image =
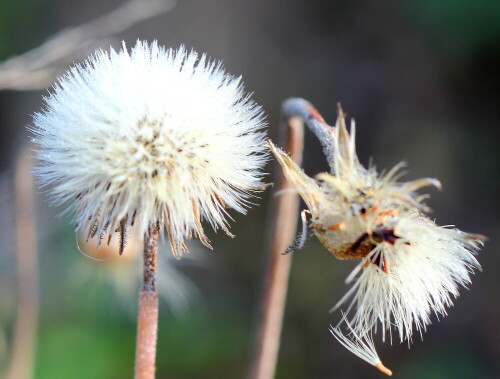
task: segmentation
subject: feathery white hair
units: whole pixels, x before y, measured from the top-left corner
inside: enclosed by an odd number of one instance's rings
[[[67,211],[75,211],[76,228],[85,232],[88,238],[118,233],[124,246],[127,228],[133,226],[142,234],[157,228],[166,227],[173,254],[179,258],[187,249],[183,239],[191,238],[194,232],[206,246],[210,245],[201,225],[203,219],[208,221],[214,229],[221,228],[229,234],[226,207],[245,214],[251,194],[263,188],[261,169],[267,158],[264,144],[265,134],[262,130],[266,125],[262,109],[245,93],[241,80],[225,73],[221,64],[182,47],[174,50],[139,41],[129,52],[123,44],[122,50],[107,52],[100,50],[82,64],[76,65],[55,85],[51,94],[45,98],[45,110],[35,114],[32,130],[37,148],[38,165],[35,170],[40,185],[51,187],[52,204],[68,204]]]
[[[353,286],[332,310],[338,309],[350,299],[343,320],[331,331],[344,346],[369,363],[377,365],[378,358],[370,336],[380,327],[383,340],[387,331],[392,335],[392,329],[396,330],[399,339],[410,342],[414,331],[422,333],[430,323],[432,313],[446,316],[446,308],[452,305],[452,300],[459,295],[459,286],[468,286],[473,269],[481,269],[475,255],[484,240],[483,236],[463,232],[454,228],[440,226],[424,214],[429,209],[421,202],[427,195],[420,195],[415,191],[430,185],[441,187],[436,179],[421,179],[409,182],[399,182],[401,163],[385,174],[379,174],[373,166],[367,169],[360,164],[355,149],[355,128],[353,122],[350,135],[345,124],[345,116],[340,108],[336,126],[331,128],[321,119],[332,154],[330,165],[333,173],[321,173],[313,179],[307,176],[286,153],[270,143],[271,148],[283,169],[285,175],[305,201],[311,214],[310,228],[333,255],[339,259],[352,259],[361,261],[345,281]],[[346,324],[352,339],[343,336],[339,328],[342,323]]]

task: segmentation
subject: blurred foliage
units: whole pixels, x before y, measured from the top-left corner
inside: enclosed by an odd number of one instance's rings
[[[416,26],[421,34],[425,36],[428,43],[443,54],[443,57],[458,62],[486,46],[498,46],[500,39],[500,27],[498,21],[500,17],[500,2],[492,0],[423,0],[421,1],[406,2],[407,12],[407,20]]]
[[[15,1],[7,0],[0,0],[0,62],[12,55],[17,55],[36,47],[44,41],[53,30],[50,26],[52,22],[51,16],[54,12],[50,10],[52,3],[50,0],[19,0]]]
[[[453,346],[445,345],[435,346],[429,351],[417,357],[409,364],[401,370],[397,375],[403,378],[414,379],[426,378],[427,379],[443,379],[466,378],[488,378],[489,374],[488,369],[483,366],[481,362],[474,358],[473,352],[469,351],[461,351]]]
[[[159,327],[158,352],[157,359],[158,377],[189,378],[199,377],[208,378],[220,378],[222,373],[228,377],[239,377],[245,362],[249,343],[244,322],[249,316],[231,312],[223,304],[207,309],[205,304],[199,304],[183,317],[174,318],[162,310]],[[43,327],[40,331],[39,345],[43,346],[38,355],[36,377],[42,379],[67,379],[70,372],[73,379],[102,378],[128,378],[133,369],[133,357],[135,349],[135,321],[130,319],[103,317],[96,318],[73,315],[69,318],[42,320]]]

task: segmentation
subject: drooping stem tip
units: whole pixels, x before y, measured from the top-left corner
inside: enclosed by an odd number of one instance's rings
[[[304,99],[300,98],[290,98],[283,103],[281,111],[284,118],[300,117],[312,133],[317,137],[323,148],[323,150],[331,169],[333,170],[333,164],[334,148],[332,141],[331,134],[333,130],[331,126],[327,124],[323,117],[315,107],[311,103]]]

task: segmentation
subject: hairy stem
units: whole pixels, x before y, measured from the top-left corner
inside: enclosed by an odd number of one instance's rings
[[[292,241],[296,232],[299,203],[299,198],[297,194],[286,190],[291,188],[291,184],[285,179],[280,170],[277,176],[277,183],[276,192],[283,191],[280,196],[275,198],[271,210],[269,223],[270,235],[266,254],[268,258],[266,272],[264,279],[263,294],[255,349],[249,375],[250,379],[270,379],[274,377],[277,362],[284,311],[292,256],[291,255],[283,256],[282,254]],[[284,140],[285,149],[300,166],[302,160],[304,127],[302,116],[290,111],[290,104],[285,102],[282,109]]]
[[[158,297],[156,289],[156,271],[158,247],[158,230],[146,233],[144,239],[144,280],[139,296],[136,356],[135,367],[135,379],[155,379],[155,364],[158,321]]]

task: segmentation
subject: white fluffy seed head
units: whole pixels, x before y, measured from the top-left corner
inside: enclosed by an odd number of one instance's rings
[[[214,229],[221,228],[228,232],[225,207],[245,213],[251,194],[262,189],[262,168],[266,160],[263,110],[244,91],[241,80],[225,73],[221,65],[182,47],[174,50],[139,41],[129,52],[124,44],[121,51],[99,51],[82,64],[74,66],[54,87],[52,92],[45,100],[45,109],[35,115],[33,131],[39,163],[35,171],[41,185],[50,187],[53,204],[69,204],[67,209],[76,213],[77,229],[83,229],[89,238],[118,232],[123,240],[128,227],[132,225],[142,234],[157,228],[166,227],[174,255],[179,257],[187,250],[184,241],[195,233],[205,245],[210,246],[200,222],[206,219]]]
[[[347,303],[346,316],[350,317],[350,321],[344,320],[352,334],[360,337],[350,341],[334,331],[334,335],[349,349],[374,365],[375,354],[368,359],[358,352],[374,352],[373,344],[360,344],[360,341],[380,329],[383,338],[394,329],[401,341],[406,340],[410,343],[414,331],[422,333],[430,322],[431,314],[446,315],[446,309],[458,295],[459,287],[469,285],[471,272],[481,267],[474,256],[483,242],[483,236],[468,234],[450,227],[440,227],[424,214],[427,209],[422,201],[427,195],[418,195],[417,190],[430,185],[441,187],[436,179],[422,179],[409,182],[399,182],[401,165],[397,166],[384,175],[378,174],[374,167],[367,169],[360,164],[355,151],[354,124],[349,135],[346,127],[344,115],[340,108],[337,123],[328,132],[332,140],[332,174],[322,173],[314,179],[309,177],[282,151],[271,144],[271,148],[288,178],[305,201],[312,216],[311,227],[322,243],[339,259],[353,259],[361,261],[347,279],[347,283],[354,282],[351,288],[335,307],[334,311]]]

